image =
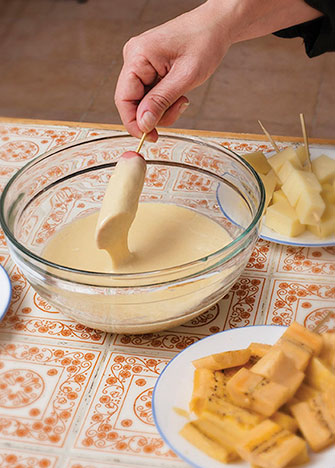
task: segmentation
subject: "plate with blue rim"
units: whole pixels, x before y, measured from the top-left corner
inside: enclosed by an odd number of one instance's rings
[[[244,348],[252,342],[260,342],[268,344],[274,344],[284,332],[287,327],[270,325],[258,325],[228,330],[206,337],[191,345],[177,355],[169,362],[160,375],[154,388],[152,402],[153,418],[158,431],[165,442],[178,456],[192,467],[197,468],[251,468],[247,462],[239,461],[229,464],[224,464],[208,456],[191,444],[179,434],[184,424],[195,418],[192,414],[189,419],[182,414],[188,411],[192,393],[194,368],[191,361],[210,354]],[[334,448],[330,447],[318,453],[309,452],[310,462],[304,466],[314,468],[335,468],[334,455]]]
[[[11,297],[11,283],[8,275],[5,269],[0,265],[0,321],[2,320],[6,313],[8,309],[10,303]]]

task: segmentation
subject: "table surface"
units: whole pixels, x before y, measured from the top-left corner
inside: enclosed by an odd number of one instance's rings
[[[242,275],[230,291],[217,305],[185,325],[158,333],[134,336],[110,334],[82,326],[55,310],[32,289],[9,256],[2,231],[0,229],[0,261],[12,280],[12,301],[6,316],[0,325],[0,467],[41,468],[64,468],[163,467],[186,467],[159,437],[152,418],[151,403],[152,390],[159,374],[171,358],[186,347],[206,336],[225,329],[262,324],[289,324],[294,320],[311,327],[329,312],[333,312],[325,327],[335,330],[335,246],[312,248],[282,246],[259,240]],[[2,118],[0,122],[0,191],[17,170],[30,159],[56,146],[92,136],[114,134],[122,130],[120,126],[76,123],[33,121]],[[240,154],[257,150],[269,151],[271,147],[260,135],[218,133],[186,130],[181,133],[220,143]],[[280,148],[291,142],[301,142],[300,138],[278,137]],[[313,142],[335,146],[335,140],[313,140]]]

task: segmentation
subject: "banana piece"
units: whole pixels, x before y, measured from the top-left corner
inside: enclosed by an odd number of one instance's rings
[[[286,355],[294,361],[295,365],[298,370],[305,370],[312,356],[320,353],[322,346],[322,336],[308,330],[297,322],[293,322],[287,329],[279,340],[278,340],[274,346],[279,346]]]
[[[290,398],[294,395],[303,380],[305,375],[295,367],[294,361],[290,358],[278,347],[274,347],[267,353],[252,367],[252,371],[267,378],[272,381],[281,384],[289,389]]]
[[[291,433],[274,422],[269,420],[265,420],[250,431],[246,437],[241,442],[236,445],[236,450],[243,459],[259,467],[266,468],[282,468],[288,465],[306,449],[306,444],[303,439]]]
[[[290,396],[289,389],[285,386],[270,380],[245,368],[241,368],[227,383],[227,391],[234,404],[243,408],[247,408],[269,417],[276,412],[279,408],[281,406],[289,400]]]
[[[320,360],[329,368],[331,372],[335,373],[335,333],[333,332],[326,332],[321,335],[323,340],[323,346],[321,352],[319,356]]]
[[[253,355],[259,357],[263,357],[272,347],[271,345],[262,343],[255,342],[251,342],[248,348],[250,349],[251,355]]]
[[[214,354],[195,360],[192,362],[195,368],[206,368],[212,370],[219,370],[238,366],[243,365],[248,361],[251,353],[249,348],[245,349],[230,351]]]
[[[306,371],[306,383],[312,387],[318,390],[322,391],[325,389],[331,389],[334,393],[334,400],[335,398],[335,376],[327,366],[317,357],[313,357]]]
[[[193,388],[192,397],[189,406],[190,411],[195,413],[196,415],[200,415],[202,411],[206,408],[211,401],[224,397],[227,393],[226,388],[227,379],[223,373],[203,368],[197,368],[194,373]]]
[[[209,421],[201,420],[196,420],[186,424],[180,431],[180,435],[193,445],[210,456],[223,463],[229,463],[237,459],[238,457],[235,450],[228,444],[224,444],[222,441],[226,436],[225,432],[222,436],[222,431]]]
[[[302,433],[313,451],[317,452],[330,445],[335,442],[335,410],[334,395],[333,391],[321,392],[313,398],[306,401],[295,404],[291,408],[292,413],[296,420]]]
[[[284,429],[285,429],[293,433],[296,433],[298,429],[298,425],[295,419],[291,416],[281,411],[278,411],[272,415],[270,419]]]

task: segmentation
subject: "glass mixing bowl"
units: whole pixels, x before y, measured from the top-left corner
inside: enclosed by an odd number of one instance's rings
[[[136,148],[137,140],[124,134],[115,136],[105,136],[77,142],[56,148],[34,159],[14,175],[4,189],[0,204],[0,219],[12,257],[34,289],[55,307],[84,325],[111,332],[126,333],[144,333],[157,331],[184,323],[209,308],[225,295],[240,275],[248,260],[258,237],[258,228],[264,204],[264,188],[257,174],[243,159],[222,146],[179,136],[161,135],[157,143],[145,143],[141,152],[147,160],[147,175],[140,201],[171,203],[192,209],[216,221],[230,234],[232,241],[221,249],[193,262],[157,271],[128,274],[111,274],[77,270],[46,261],[41,254],[50,237],[68,223],[99,210],[107,183],[122,152]]]

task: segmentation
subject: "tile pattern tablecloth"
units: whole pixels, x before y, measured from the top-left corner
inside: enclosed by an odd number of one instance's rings
[[[29,285],[9,256],[3,235],[0,230],[0,261],[10,276],[12,283],[12,301],[8,312],[0,326],[0,468],[71,468],[154,467],[182,467],[186,466],[163,442],[155,429],[151,408],[151,396],[156,379],[168,361],[187,346],[206,336],[225,329],[258,324],[289,324],[293,319],[311,327],[329,311],[333,312],[325,327],[335,328],[335,246],[323,248],[306,248],[282,246],[259,240],[244,272],[228,294],[217,305],[185,325],[163,332],[136,336],[114,335],[90,329],[71,320],[44,301]],[[94,135],[116,133],[108,131],[64,126],[1,123],[0,128],[0,190],[18,168],[33,157],[58,145]],[[261,149],[270,152],[269,144],[261,141],[211,138],[240,153]]]

